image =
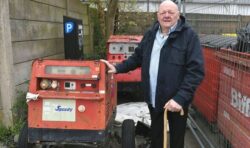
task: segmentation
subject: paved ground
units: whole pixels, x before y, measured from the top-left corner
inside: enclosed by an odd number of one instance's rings
[[[200,113],[193,112],[192,115],[199,126],[210,140],[211,140],[214,146],[214,148],[228,148],[227,145],[227,144],[220,135],[218,131],[212,124],[208,124],[199,114]],[[186,129],[185,144],[185,148],[201,148],[201,147],[198,143],[193,134],[189,128]],[[112,148],[121,148],[121,143],[120,145],[121,137],[121,128],[120,126],[116,126],[114,129],[115,132],[114,133],[113,138],[110,138]],[[148,140],[144,138],[146,137],[140,136],[136,136],[136,148],[148,148]],[[66,145],[62,146],[53,146],[51,147],[74,148],[92,148],[89,146],[81,146],[69,145]],[[130,98],[126,100],[124,98],[123,101],[119,100],[118,99],[118,103],[122,103],[127,102],[134,101],[134,100]],[[209,145],[205,144],[205,148],[209,147],[207,146]],[[40,146],[35,146],[38,147],[42,147]],[[0,144],[0,148],[2,147]],[[195,129],[194,129],[195,131],[197,130]],[[198,136],[200,136],[199,133]]]
[[[185,148],[200,148],[199,144],[198,144],[190,130],[187,128],[185,140]],[[146,143],[149,142],[142,136],[136,136],[136,148],[147,148],[150,146]],[[119,142],[119,136],[118,136],[118,138],[111,139],[112,143],[112,148],[121,148],[121,144]],[[79,146],[67,145],[68,146],[63,146],[63,148],[82,148],[84,147],[83,146]],[[119,133],[121,129],[120,127],[116,127],[115,129],[117,135],[121,134]],[[86,146],[83,148],[87,148],[91,148],[90,146]]]
[[[215,147],[216,148],[225,148],[225,143],[221,142],[222,141],[220,137],[219,136],[218,131],[215,130],[217,129],[212,129],[211,127],[201,116],[197,115],[195,118],[196,122],[198,123],[200,127],[206,134],[207,138],[208,136],[214,145]],[[201,147],[198,143],[190,129],[187,126],[186,130],[185,143],[185,148],[199,148]],[[121,143],[120,145],[121,137],[121,126],[116,126],[115,125],[114,130],[113,138],[110,138],[112,148],[121,148]],[[148,140],[144,138],[146,137],[140,136],[136,136],[136,148],[148,148]],[[67,145],[62,146],[57,145],[59,146],[50,146],[50,148],[92,148],[89,146],[85,146]],[[35,148],[41,148],[41,146],[35,146]],[[205,145],[205,148],[207,148],[207,145]],[[0,146],[1,148],[4,146]]]
[[[200,148],[200,147],[194,138],[190,130],[187,128],[185,140],[185,148]],[[145,143],[147,142],[144,137],[140,136],[136,136],[136,141],[137,147],[135,148],[148,148],[148,145]],[[50,146],[50,148],[80,148],[92,148],[89,146],[85,146],[69,145],[66,145],[62,146]],[[114,139],[111,139],[112,143],[112,148],[121,148],[121,144],[119,144],[119,139],[118,141],[115,137]],[[36,145],[38,146],[34,146],[34,148],[42,148],[42,146],[40,145]],[[0,143],[0,148],[7,148],[7,147],[1,144]],[[118,127],[116,130],[120,130]]]
[[[205,134],[205,135],[210,142],[214,148],[232,148],[231,144],[229,143],[218,129],[215,123],[208,123],[206,120],[200,113],[197,112],[193,115],[194,119],[198,125]],[[207,147],[208,147],[208,145],[204,145]],[[205,143],[204,140],[203,142]]]
[[[186,132],[185,141],[185,148],[200,148],[199,144],[198,143],[194,137],[191,131],[189,131],[191,130],[187,128]]]

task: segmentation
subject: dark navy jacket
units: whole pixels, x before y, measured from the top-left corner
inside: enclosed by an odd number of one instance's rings
[[[195,90],[202,80],[204,76],[204,69],[203,64],[204,64],[202,51],[199,39],[196,33],[187,25],[183,16],[181,16],[179,20],[176,28],[174,32],[170,33],[168,38],[161,50],[159,64],[159,68],[157,82],[155,106],[156,110],[162,111],[164,106],[166,102],[172,98],[183,107],[188,107],[192,100]],[[156,33],[159,27],[159,23],[157,21],[152,27],[152,28],[145,33],[143,38],[136,49],[134,54],[129,58],[116,66],[117,73],[124,73],[137,68],[137,67],[141,67],[142,85],[144,97],[146,102],[150,104],[150,82],[149,69],[151,53],[153,46]]]

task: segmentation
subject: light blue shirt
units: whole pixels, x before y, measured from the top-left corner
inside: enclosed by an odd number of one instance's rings
[[[176,23],[175,25],[171,27],[167,35],[163,36],[165,35],[161,32],[161,30],[160,26],[156,34],[156,36],[154,42],[153,48],[151,53],[151,57],[149,70],[150,78],[150,91],[151,101],[152,107],[155,107],[155,101],[156,89],[157,83],[158,71],[159,65],[160,53],[162,48],[164,44],[168,38],[169,34],[174,31],[177,25]]]

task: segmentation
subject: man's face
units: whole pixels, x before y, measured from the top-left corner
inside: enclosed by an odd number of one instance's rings
[[[177,5],[174,5],[176,4],[169,2],[165,2],[167,3],[162,3],[159,8],[159,10],[157,14],[157,17],[161,27],[165,30],[166,28],[167,30],[171,27],[178,21],[179,17],[179,13]]]

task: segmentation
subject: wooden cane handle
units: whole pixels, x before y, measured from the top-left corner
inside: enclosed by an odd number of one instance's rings
[[[167,115],[168,117],[167,113],[168,111],[166,108],[164,111],[164,131],[163,129],[164,134],[162,135],[164,135],[163,139],[164,137],[163,142],[163,147],[166,148],[167,148],[168,143],[166,142],[168,142],[168,138],[167,129],[169,125],[168,126],[168,121],[167,117],[168,119]],[[185,110],[181,109],[180,114],[182,117],[184,115],[184,111]]]
[[[163,139],[164,137],[163,142],[163,147],[166,148],[167,148],[168,143],[167,145],[168,138],[167,129],[168,125],[167,112],[169,110],[165,109],[164,112],[164,131],[163,129],[164,134],[162,135],[164,135]]]
[[[184,111],[185,110],[181,109],[180,114],[182,116],[184,116]]]

